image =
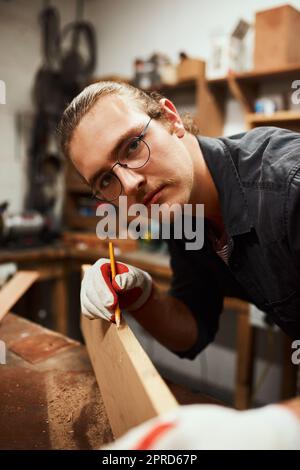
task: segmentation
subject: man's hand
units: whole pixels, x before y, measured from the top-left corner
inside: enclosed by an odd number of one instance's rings
[[[81,289],[81,305],[82,313],[91,319],[96,318],[102,318],[110,321],[114,321],[114,311],[117,303],[119,302],[120,307],[130,311],[137,310],[145,305],[151,294],[152,288],[152,278],[148,273],[137,268],[123,263],[116,263],[116,277],[112,279],[110,263],[109,259],[101,258],[85,272],[82,282]]]

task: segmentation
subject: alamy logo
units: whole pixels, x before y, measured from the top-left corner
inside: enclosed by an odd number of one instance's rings
[[[6,363],[6,345],[4,341],[0,340],[0,365],[5,365]]]
[[[97,207],[96,215],[103,217],[97,224],[96,231],[98,238],[103,239],[125,239],[129,238],[137,240],[145,238],[145,234],[150,233],[152,239],[157,239],[168,240],[172,238],[185,240],[185,246],[187,250],[199,250],[203,247],[204,241],[204,204],[184,204],[182,208],[181,205],[175,203],[169,206],[168,204],[151,204],[150,210],[146,205],[138,203],[127,206],[127,196],[119,196],[118,213],[114,204],[108,203],[103,203]],[[160,233],[153,229],[151,220],[160,221]],[[129,218],[134,219],[129,221]]]
[[[6,85],[4,81],[2,80],[0,80],[0,104],[6,104]]]
[[[300,104],[300,80],[294,80],[291,86],[295,91],[292,93],[291,98],[292,103],[296,105]]]
[[[291,347],[296,350],[292,353],[291,360],[294,365],[299,365],[300,363],[300,340],[296,340],[292,343]]]

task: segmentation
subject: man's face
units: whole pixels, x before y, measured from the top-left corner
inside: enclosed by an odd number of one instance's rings
[[[123,186],[122,195],[128,196],[128,205],[135,203],[146,203],[149,208],[154,203],[159,204],[166,203],[170,205],[174,203],[184,204],[189,202],[193,184],[193,167],[191,158],[184,143],[184,139],[179,138],[176,132],[172,130],[176,118],[170,114],[170,129],[159,121],[152,119],[144,139],[150,148],[150,158],[144,167],[135,170],[121,167],[120,165],[115,166],[113,171],[117,175]],[[150,117],[130,101],[116,95],[110,95],[100,99],[82,119],[74,132],[70,145],[70,156],[76,168],[86,181],[90,184],[94,176],[100,172],[108,171],[116,162],[117,157],[114,150],[122,137],[126,140],[137,136],[143,131]],[[118,204],[117,199],[114,204]]]

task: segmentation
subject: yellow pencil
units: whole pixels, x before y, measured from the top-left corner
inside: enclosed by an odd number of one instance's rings
[[[116,271],[115,260],[113,243],[110,240],[109,243],[109,252],[111,269],[112,275],[112,279],[114,279],[116,275]],[[118,303],[115,308],[115,319],[117,328],[119,328],[121,320],[121,311]]]

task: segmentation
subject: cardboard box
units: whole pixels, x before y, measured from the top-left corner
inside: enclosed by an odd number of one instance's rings
[[[300,11],[288,5],[283,6],[267,10],[256,13],[255,36],[254,64],[255,68],[260,70],[265,69],[285,67],[290,64],[300,62],[300,44],[299,40],[300,24]]]
[[[197,79],[203,75],[204,74],[205,66],[205,62],[201,60],[197,59],[185,58],[187,59],[184,59],[178,64],[177,69],[177,78],[178,82],[190,80]]]

